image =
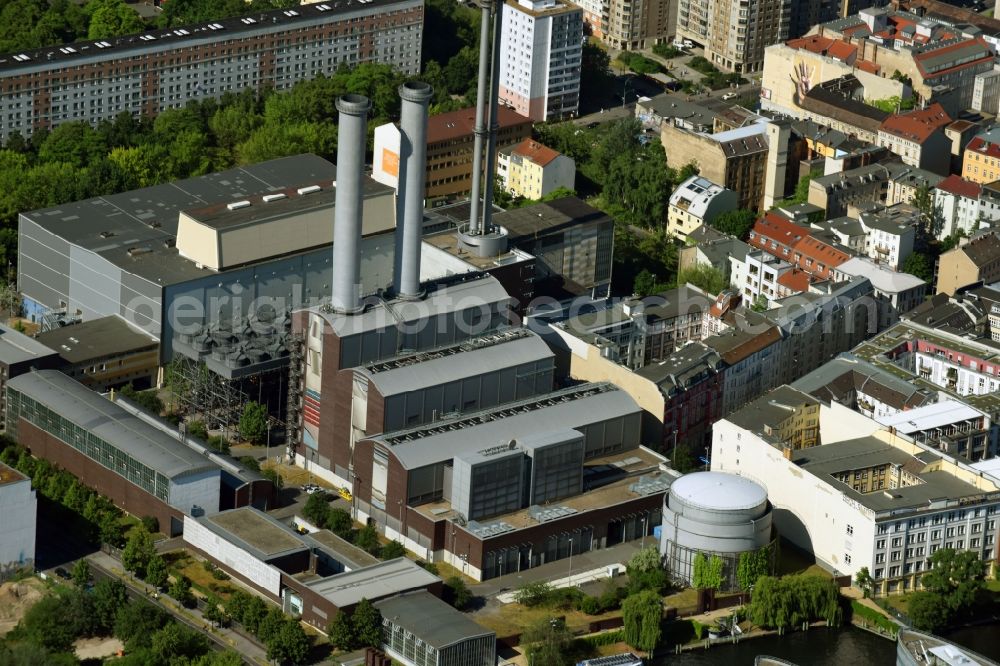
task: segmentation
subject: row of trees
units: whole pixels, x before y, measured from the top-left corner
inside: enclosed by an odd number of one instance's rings
[[[934,552],[928,560],[929,571],[923,575],[921,582],[923,590],[912,595],[907,606],[907,613],[917,628],[936,631],[969,617],[980,602],[985,588],[986,566],[975,552],[944,548]]]
[[[59,588],[33,605],[0,647],[0,663],[74,664],[78,662],[71,652],[74,641],[85,637],[115,636],[125,644],[126,656],[114,662],[127,666],[238,666],[243,661],[235,651],[213,652],[204,636],[173,621],[168,614],[142,599],[130,600],[124,584],[116,580],[104,579],[91,587],[82,566],[73,571],[80,575],[74,588]]]
[[[16,469],[32,479],[32,486],[46,498],[63,507],[76,516],[83,536],[95,544],[103,542],[118,546],[123,544],[122,512],[107,498],[81,483],[75,476],[44,459],[33,458],[26,449],[3,438],[0,442],[3,449],[0,453],[0,461]]]
[[[217,598],[210,598],[206,605],[206,618],[221,624],[231,619],[235,621],[252,634],[266,647],[268,659],[283,663],[303,663],[307,660],[312,643],[298,620],[287,616],[277,607],[268,605],[262,598],[236,589],[224,604]]]
[[[837,584],[833,579],[812,575],[796,575],[780,577],[764,576],[757,579],[754,589],[752,601],[748,608],[749,618],[754,624],[769,628],[788,628],[800,626],[804,622],[824,620],[831,624],[838,624],[841,618]]]
[[[351,613],[345,612],[338,612],[327,628],[330,643],[337,649],[347,651],[368,647],[381,648],[382,642],[382,617],[380,611],[367,599],[362,598]]]
[[[331,507],[329,503],[330,497],[325,492],[317,492],[310,496],[303,508],[303,516],[317,527],[330,530],[338,536],[375,556],[386,560],[404,556],[405,548],[398,542],[392,541],[384,545],[379,541],[376,528],[370,524],[356,529],[350,514],[346,510]]]

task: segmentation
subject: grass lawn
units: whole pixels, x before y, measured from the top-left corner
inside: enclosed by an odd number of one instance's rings
[[[194,557],[184,550],[170,552],[165,555],[169,570],[173,574],[181,574],[187,577],[192,583],[192,587],[204,594],[214,593],[224,600],[228,599],[231,593],[238,588],[228,580],[217,580],[204,566],[203,562]]]
[[[818,575],[829,578],[833,578],[830,573],[815,563],[814,557],[783,540],[780,544],[779,554],[776,574],[780,576],[799,574]]]
[[[620,611],[616,610],[599,615],[588,615],[577,610],[542,607],[530,608],[515,603],[496,606],[488,606],[472,615],[476,622],[496,632],[498,637],[508,636],[520,633],[537,622],[556,617],[565,617],[567,627],[574,633],[586,632],[591,622],[619,615]]]
[[[694,606],[697,601],[697,592],[692,588],[686,588],[683,590],[669,595],[664,598],[664,605],[668,607],[683,608]]]

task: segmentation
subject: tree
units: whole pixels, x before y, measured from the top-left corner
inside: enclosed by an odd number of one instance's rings
[[[569,631],[564,622],[553,618],[541,618],[526,629],[521,637],[521,645],[527,646],[528,663],[550,666],[571,666],[577,662],[572,653],[574,639],[573,634]]]
[[[261,642],[266,645],[278,635],[281,626],[285,619],[283,612],[279,609],[275,607],[270,607],[262,619],[256,633]]]
[[[357,645],[363,647],[381,648],[382,642],[382,617],[380,612],[367,598],[362,598],[355,608],[351,618],[351,623]]]
[[[91,582],[91,572],[89,562],[85,559],[79,559],[74,565],[72,571],[72,578],[76,586],[80,588],[84,588]]]
[[[655,592],[648,590],[627,597],[622,603],[622,609],[625,637],[625,642],[631,646],[646,651],[652,651],[659,643],[661,631],[660,626],[662,618],[662,598]]]
[[[698,287],[710,295],[717,295],[729,286],[725,277],[721,271],[710,265],[700,264],[690,268],[683,270],[678,274],[677,285],[681,287],[687,284],[692,284]]]
[[[598,44],[588,40],[584,42],[582,49],[582,56],[580,72],[580,94],[581,98],[603,97],[607,92],[613,80],[610,65],[610,57],[606,50]]]
[[[289,618],[285,618],[274,635],[266,642],[267,658],[282,663],[289,663],[297,664],[304,663],[307,659],[311,645],[311,641],[305,633],[299,621]]]
[[[985,586],[985,565],[974,551],[957,551],[949,548],[943,548],[933,552],[928,561],[929,571],[922,577],[921,582],[926,591],[940,596],[952,613],[957,613],[966,609],[974,603],[978,594]]]
[[[451,576],[445,580],[444,584],[448,590],[452,606],[458,610],[465,610],[471,602],[474,596],[462,578],[458,576]]]
[[[202,615],[214,625],[222,626],[226,619],[226,614],[223,608],[221,599],[217,595],[213,594],[206,597],[206,605]]]
[[[29,608],[10,637],[15,640],[23,640],[33,643],[53,652],[65,652],[70,650],[73,642],[80,636],[78,618],[74,617],[72,604],[68,603],[68,599],[63,593],[44,597]]]
[[[331,644],[337,649],[345,651],[350,651],[357,647],[355,640],[354,631],[350,616],[345,612],[338,612],[334,619],[330,622],[327,628],[327,633]]]
[[[698,552],[695,556],[693,563],[693,573],[692,586],[697,589],[720,589],[724,582],[723,570],[724,566],[723,560],[717,555],[713,555],[709,558],[703,553]]]
[[[342,538],[349,537],[353,527],[353,522],[350,516],[350,513],[343,509],[333,508],[328,511],[325,527],[330,530]]]
[[[940,208],[935,203],[934,193],[931,187],[925,184],[916,188],[910,202],[920,213],[921,226],[919,227],[915,245],[919,250],[924,250],[929,239],[937,236],[943,225],[943,214]]]
[[[634,553],[627,564],[627,570],[630,575],[637,573],[644,573],[656,570],[662,569],[662,560],[657,546],[649,546]]]
[[[194,631],[175,621],[170,621],[151,637],[151,651],[167,663],[176,663],[181,659],[189,660],[207,652],[209,648],[207,638],[201,633]]]
[[[530,608],[543,605],[550,599],[553,591],[551,586],[546,581],[536,581],[523,584],[515,593],[514,598],[517,603]]]
[[[380,548],[379,557],[384,560],[394,559],[400,557],[404,557],[406,553],[405,547],[399,541],[391,541]]]
[[[326,526],[328,517],[330,512],[329,500],[326,494],[322,492],[318,492],[309,496],[302,510],[303,516],[313,524],[321,528]]]
[[[146,568],[146,573],[144,580],[150,585],[159,590],[163,588],[166,584],[168,579],[168,572],[166,563],[162,556],[158,554],[151,558]]]
[[[736,578],[740,589],[747,590],[753,586],[759,578],[771,574],[771,553],[770,548],[765,546],[757,550],[744,552],[740,556],[737,567]]]
[[[140,578],[144,578],[148,564],[156,554],[155,547],[150,533],[141,525],[137,525],[131,532],[121,556],[122,565],[125,569],[134,573]]]
[[[746,240],[757,219],[757,215],[754,211],[743,209],[724,212],[715,217],[709,224],[712,228],[741,240]]]
[[[376,529],[371,525],[367,525],[356,532],[354,540],[354,545],[368,552],[373,555],[377,556],[381,548]]]
[[[919,252],[912,252],[903,262],[901,266],[901,271],[910,274],[930,283],[933,279],[933,265],[931,260],[926,254]]]
[[[748,609],[749,620],[760,626],[771,628],[799,626],[804,622],[823,619],[832,624],[839,622],[841,614],[838,598],[839,590],[836,583],[833,579],[812,575],[797,575],[778,578],[767,576],[760,577],[755,585],[752,601]]]
[[[155,534],[159,532],[159,524],[158,519],[154,516],[145,516],[141,518],[141,522],[144,528],[151,534]]]
[[[907,613],[916,628],[927,631],[936,632],[946,627],[951,620],[951,616],[947,602],[941,595],[925,591],[913,593],[908,602]]]
[[[145,26],[138,14],[121,0],[91,0],[87,5],[87,10],[91,12],[91,17],[87,37],[91,40],[102,40],[133,33],[141,32]]]
[[[861,567],[855,575],[855,583],[857,586],[863,593],[864,598],[870,597],[874,586],[874,580],[870,574],[868,567]]]
[[[768,300],[766,296],[760,293],[754,300],[750,307],[752,311],[760,313],[765,312],[769,309],[769,304]]]
[[[131,651],[139,647],[150,647],[152,635],[166,624],[169,620],[169,616],[159,608],[148,603],[134,601],[128,603],[121,609],[116,618],[113,630],[114,636],[118,638],[125,644],[127,651]]]
[[[191,607],[194,603],[194,597],[191,591],[191,582],[185,575],[177,574],[169,588],[169,595],[185,607]]]
[[[93,610],[95,618],[95,624],[102,634],[109,634],[114,630],[118,614],[128,603],[128,595],[126,586],[121,581],[114,579],[103,579],[95,584],[91,592],[93,600]]]
[[[258,403],[251,401],[246,404],[239,422],[239,430],[241,438],[252,443],[257,444],[261,443],[264,439],[267,432],[267,423],[268,417],[266,408]]]

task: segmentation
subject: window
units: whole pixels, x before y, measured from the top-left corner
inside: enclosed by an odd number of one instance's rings
[[[853,526],[849,524],[846,527],[846,533],[849,535],[853,535]]]
[[[851,562],[851,558],[850,554],[846,554],[845,552],[844,559],[844,560],[846,564],[850,564]]]

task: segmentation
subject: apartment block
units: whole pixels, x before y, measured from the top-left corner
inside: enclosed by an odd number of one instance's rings
[[[993,129],[975,136],[967,145],[963,154],[962,169],[962,177],[970,181],[982,184],[990,183],[1000,179],[1000,130]]]
[[[340,67],[369,62],[388,64],[409,77],[419,73],[423,20],[423,0],[373,0],[354,3],[315,3],[200,24],[21,52],[0,60],[0,136],[4,141],[15,131],[26,137],[43,128],[51,129],[64,122],[110,120],[123,111],[137,116],[153,116],[164,109],[181,108],[191,100],[213,99],[248,88],[286,90],[299,81],[335,73]]]
[[[532,200],[540,199],[558,189],[574,190],[576,167],[573,159],[531,139],[525,139],[520,143],[500,149],[497,156],[497,174],[503,187],[513,195]]]
[[[836,267],[833,278],[838,281],[861,277],[868,279],[872,283],[875,297],[878,302],[878,330],[885,329],[896,322],[901,314],[909,312],[923,301],[927,291],[927,283],[911,274],[898,272],[865,258],[854,257]]]
[[[650,47],[656,43],[664,41],[675,34],[675,26],[679,20],[679,0],[598,0],[593,4],[600,5],[599,26],[592,26],[593,34],[599,37],[612,48],[624,50],[636,50]],[[576,3],[589,14],[588,6],[592,0],[582,0]],[[678,27],[676,34],[681,35]]]
[[[790,0],[760,0],[756,2],[748,2],[741,0],[722,0],[708,3],[710,10],[705,48],[706,57],[720,69],[740,73],[758,72],[763,68],[765,47],[788,39],[792,6]],[[681,0],[680,13],[683,9],[685,0]]]
[[[941,240],[957,232],[961,232],[966,236],[974,235],[981,227],[1000,219],[1000,209],[992,203],[990,196],[984,196],[985,185],[964,179],[957,175],[952,175],[938,183],[934,191],[934,204],[940,212],[941,226],[936,235]]]
[[[580,81],[583,34],[583,13],[581,9],[562,0],[509,0],[503,4],[500,71],[500,104],[512,107],[518,113],[538,122],[565,118],[576,114],[579,106]]]
[[[1000,279],[1000,237],[996,230],[986,230],[961,245],[942,254],[939,259],[936,288],[937,293],[953,295],[961,288],[978,283],[990,284]]]
[[[865,232],[864,254],[877,263],[887,266],[897,272],[913,251],[916,234],[916,226],[921,224],[920,212],[910,204],[902,203],[886,208],[874,206],[858,215],[859,220]]]
[[[925,108],[891,115],[879,127],[877,141],[878,145],[887,147],[891,152],[899,156],[904,164],[929,170],[944,175],[948,174],[950,163],[949,151],[951,142],[944,132],[944,128],[951,124],[952,119],[937,102]]]
[[[737,210],[737,194],[696,174],[680,184],[670,197],[667,218],[667,231],[680,240],[687,240],[692,231],[703,225],[708,225],[723,212]]]

